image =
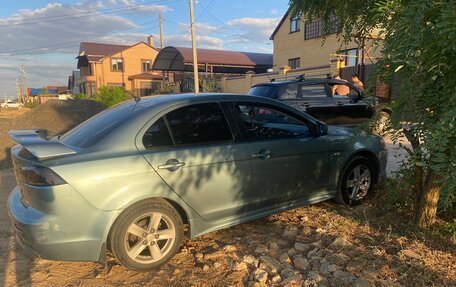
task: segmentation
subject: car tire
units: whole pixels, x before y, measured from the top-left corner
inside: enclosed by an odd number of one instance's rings
[[[373,163],[366,158],[362,157],[357,157],[350,162],[343,175],[339,186],[339,190],[336,199],[337,202],[344,205],[353,206],[360,204],[361,202],[372,189],[374,184],[375,177]]]
[[[121,213],[113,225],[110,233],[109,240],[110,248],[113,254],[122,265],[130,269],[140,272],[145,272],[159,267],[169,261],[178,251],[184,235],[182,219],[177,211],[168,203],[164,200],[156,199],[145,200],[131,206]]]

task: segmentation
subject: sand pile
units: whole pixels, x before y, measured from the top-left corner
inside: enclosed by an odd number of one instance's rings
[[[57,134],[65,132],[87,119],[98,113],[105,108],[101,105],[93,101],[85,100],[69,100],[65,101],[49,101],[15,118],[1,121],[0,124],[0,169],[11,167],[10,148],[15,144],[7,134],[9,130],[20,129],[30,129],[38,128],[47,130],[51,134]]]

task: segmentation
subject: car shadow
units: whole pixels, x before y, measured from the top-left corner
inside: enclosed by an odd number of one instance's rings
[[[16,183],[12,169],[0,171],[0,202],[3,206],[0,206],[0,231],[0,286],[14,286],[19,285],[30,286],[32,281],[31,276],[32,269],[34,265],[35,258],[22,248],[16,241],[12,227],[8,218],[7,203],[7,198]]]

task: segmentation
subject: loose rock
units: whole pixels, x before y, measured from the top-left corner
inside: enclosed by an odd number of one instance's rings
[[[307,260],[303,256],[299,255],[293,257],[293,264],[296,269],[301,270],[306,270],[309,264]]]
[[[302,276],[301,274],[297,274],[283,280],[280,284],[280,286],[287,286],[288,284],[292,285],[291,284],[301,285],[302,280]]]
[[[275,276],[271,278],[271,282],[276,284],[282,281],[282,279],[280,275],[275,275]]]
[[[268,247],[264,245],[261,244],[257,246],[254,252],[257,254],[263,254],[267,252],[268,251]]]
[[[260,257],[261,262],[265,265],[265,268],[270,274],[275,275],[282,270],[282,267],[280,263],[275,259],[270,256],[266,255]]]
[[[223,247],[223,250],[226,252],[232,252],[237,251],[237,247],[233,245],[227,245]]]
[[[238,271],[243,271],[248,270],[247,264],[243,262],[239,262],[241,263],[237,263],[235,266],[235,270]]]
[[[279,261],[282,263],[291,263],[291,260],[287,253],[282,253],[279,257]]]
[[[328,247],[336,249],[338,248],[342,248],[348,245],[348,243],[345,239],[341,237],[337,237]]]
[[[312,245],[304,243],[296,242],[294,245],[294,249],[299,252],[306,253],[310,250],[312,249]]]
[[[247,263],[245,264],[251,265],[257,267],[259,263],[259,260],[253,256],[251,255],[245,255],[243,258],[242,262]]]
[[[253,276],[255,281],[259,282],[263,282],[263,283],[267,281],[268,277],[268,273],[265,270],[258,268],[254,271]]]
[[[358,278],[357,280],[353,282],[353,287],[373,287],[376,285],[371,282],[363,278]]]

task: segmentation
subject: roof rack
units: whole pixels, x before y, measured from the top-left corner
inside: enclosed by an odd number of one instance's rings
[[[307,77],[326,76],[327,79],[331,79],[332,77],[330,73],[313,73],[309,74],[303,74],[296,76],[287,76],[277,77],[270,80],[270,82],[275,82],[279,79],[281,80],[294,79],[300,81],[302,81],[306,79]]]

